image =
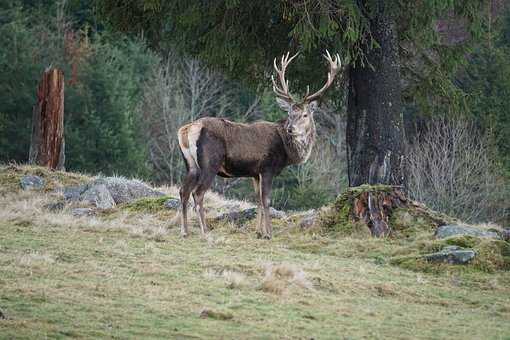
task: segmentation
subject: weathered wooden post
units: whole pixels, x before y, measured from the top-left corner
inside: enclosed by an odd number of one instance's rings
[[[65,148],[64,137],[64,75],[62,70],[55,68],[48,68],[44,72],[40,83],[37,90],[37,101],[33,110],[32,133],[29,157],[29,163],[44,166],[53,169],[64,169],[65,156],[64,155]]]

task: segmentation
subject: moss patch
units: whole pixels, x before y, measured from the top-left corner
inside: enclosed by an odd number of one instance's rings
[[[164,195],[166,196],[142,198],[126,204],[122,206],[122,208],[131,212],[143,212],[154,213],[167,210],[169,209],[165,207],[165,203],[170,199],[176,199],[172,196]]]
[[[427,210],[416,209],[413,205],[408,207],[398,208],[393,211],[389,219],[389,224],[392,229],[392,236],[397,238],[404,237],[408,238],[410,237],[414,237],[419,233],[424,231],[433,233],[438,226],[438,218],[434,216]]]
[[[32,175],[41,177],[46,181],[42,192],[49,192],[61,187],[79,185],[88,182],[90,178],[84,175],[62,171],[53,171],[44,167],[29,165],[19,165],[12,164],[4,166],[0,166],[0,195],[4,195],[10,193],[21,191],[20,179],[26,175]]]
[[[175,199],[174,197],[167,195],[163,196],[157,197],[152,197],[142,198],[129,203],[123,204],[118,206],[116,210],[113,214],[113,218],[120,213],[124,212],[128,212],[130,216],[134,218],[138,218],[142,214],[149,214],[155,217],[161,221],[169,221],[176,216],[178,210],[172,209],[165,207],[165,203],[170,199]]]

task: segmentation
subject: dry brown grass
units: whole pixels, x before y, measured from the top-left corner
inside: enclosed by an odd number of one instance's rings
[[[287,263],[283,263],[277,264],[269,263],[264,266],[264,276],[261,285],[261,289],[266,292],[280,295],[286,292],[289,287],[296,286],[305,289],[312,290],[313,286],[312,282],[308,280],[304,271],[295,265]]]
[[[232,289],[237,289],[250,286],[250,282],[245,274],[239,271],[231,270],[227,269],[215,270],[211,268],[208,268],[203,275],[206,280],[218,280],[223,281],[226,287]]]

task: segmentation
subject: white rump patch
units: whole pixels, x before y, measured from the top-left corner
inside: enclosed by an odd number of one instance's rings
[[[178,133],[179,145],[188,164],[190,168],[195,168],[199,169],[200,167],[198,163],[197,148],[197,143],[201,133],[202,125],[200,122],[196,122],[187,125],[179,129]],[[185,135],[184,130],[187,129],[187,134]],[[186,138],[187,143],[186,144],[184,140]],[[187,147],[185,145],[187,144]]]

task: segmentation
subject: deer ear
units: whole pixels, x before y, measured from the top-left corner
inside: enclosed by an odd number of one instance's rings
[[[308,106],[311,113],[315,113],[317,111],[318,107],[318,101],[314,101],[310,102]]]
[[[292,107],[292,104],[288,101],[284,99],[277,97],[276,96],[276,101],[281,109],[285,111],[286,112],[290,112]]]

